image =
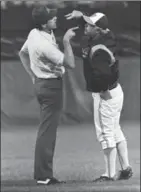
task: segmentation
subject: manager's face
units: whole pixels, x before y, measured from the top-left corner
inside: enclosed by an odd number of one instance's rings
[[[94,36],[100,31],[98,29],[100,28],[95,25],[91,25],[88,23],[86,23],[85,26],[84,30],[84,34],[87,36]]]

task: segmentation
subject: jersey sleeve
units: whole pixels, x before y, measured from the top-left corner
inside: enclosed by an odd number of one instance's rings
[[[23,45],[21,49],[21,51],[28,54],[28,38]]]
[[[98,50],[92,55],[91,61],[91,65],[93,70],[93,73],[95,73],[95,75],[105,74],[106,75],[107,73],[107,76],[110,72],[110,68],[109,66],[111,63],[111,58],[109,54],[104,50],[100,50],[102,49]]]

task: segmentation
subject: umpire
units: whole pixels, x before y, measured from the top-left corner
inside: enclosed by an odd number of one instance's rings
[[[38,101],[40,105],[40,124],[36,142],[35,155],[34,180],[37,180],[37,184],[44,184],[46,185],[60,183],[57,179],[53,177],[53,160],[56,138],[56,134],[62,107],[62,78],[66,67],[71,68],[75,67],[74,57],[70,41],[75,35],[74,28],[68,30],[64,36],[63,40],[64,50],[64,54],[60,51],[55,38],[53,31],[57,26],[57,20],[56,11],[47,7],[48,6],[38,5],[33,9],[32,14],[34,22],[36,27],[30,31],[27,39],[21,49],[19,55],[22,63],[32,79],[35,89],[35,93]]]

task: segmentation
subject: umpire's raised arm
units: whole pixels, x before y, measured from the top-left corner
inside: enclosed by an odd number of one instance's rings
[[[75,35],[75,30],[79,29],[77,28],[79,27],[75,27],[70,29],[69,29],[64,36],[63,40],[64,50],[64,66],[71,68],[74,68],[75,66],[75,60],[72,48],[70,42],[70,41],[76,34]]]

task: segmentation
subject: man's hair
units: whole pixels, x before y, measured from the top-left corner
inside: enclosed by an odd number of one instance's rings
[[[47,21],[51,19],[55,16],[56,16],[56,9],[51,9],[49,8],[45,5],[39,5],[41,4],[37,5],[33,8],[32,15],[33,20],[36,28],[39,28],[37,29],[42,30],[42,25],[47,23]]]

